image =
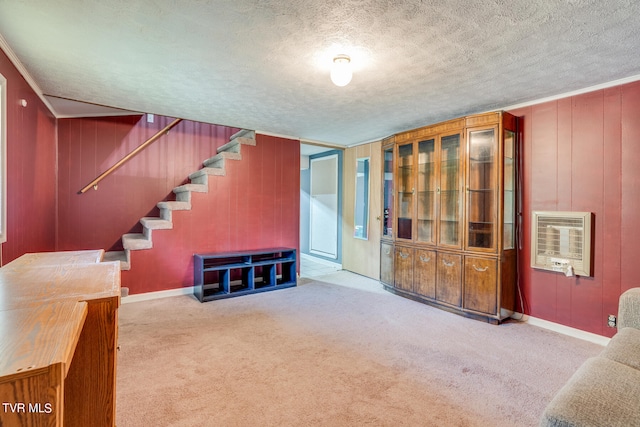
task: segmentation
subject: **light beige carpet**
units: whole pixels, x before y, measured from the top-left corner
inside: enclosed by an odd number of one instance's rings
[[[345,271],[314,280],[303,279],[299,287],[200,304],[189,296],[126,304],[121,307],[117,383],[117,423],[118,427],[165,426],[535,426],[546,404],[583,361],[599,353],[603,347],[515,321],[496,326],[465,318],[387,293],[377,282]]]

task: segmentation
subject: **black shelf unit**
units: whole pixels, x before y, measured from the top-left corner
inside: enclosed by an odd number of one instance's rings
[[[297,258],[296,249],[288,248],[271,248],[262,250],[219,253],[194,254],[194,295],[202,302],[297,286]]]

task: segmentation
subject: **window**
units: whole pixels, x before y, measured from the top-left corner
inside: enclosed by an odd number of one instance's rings
[[[5,242],[7,237],[6,228],[6,192],[7,188],[6,179],[6,149],[7,127],[6,111],[7,86],[6,78],[0,73],[0,243]]]
[[[368,223],[369,201],[369,158],[362,158],[357,159],[356,176],[356,193],[354,226],[355,224],[354,237],[366,240],[368,239]]]

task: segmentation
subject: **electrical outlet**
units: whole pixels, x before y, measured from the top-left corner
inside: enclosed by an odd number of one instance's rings
[[[615,315],[611,314],[609,315],[608,316],[608,322],[607,320],[608,327],[615,328],[617,323],[617,318]]]

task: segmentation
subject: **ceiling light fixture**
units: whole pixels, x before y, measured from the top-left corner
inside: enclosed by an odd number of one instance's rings
[[[352,71],[350,61],[350,56],[342,54],[333,58],[333,63],[330,76],[332,81],[335,85],[340,87],[345,86],[351,81],[352,77]]]

